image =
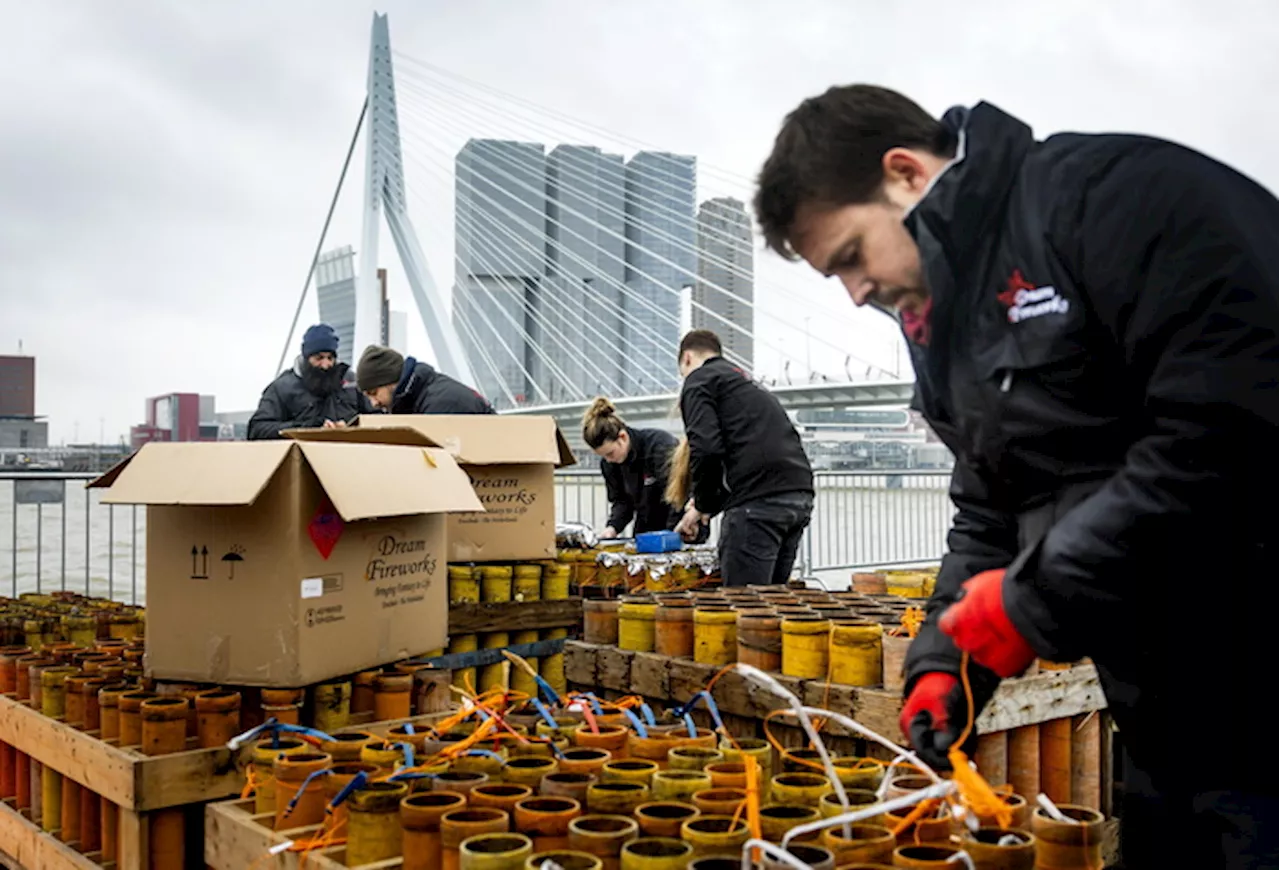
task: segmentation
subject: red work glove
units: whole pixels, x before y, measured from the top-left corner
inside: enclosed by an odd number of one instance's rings
[[[969,652],[972,659],[1002,677],[1011,677],[1024,671],[1036,658],[1035,652],[1012,624],[1004,608],[1002,589],[1005,570],[991,570],[980,573],[964,583],[962,597],[942,614],[938,624],[941,631],[951,637],[960,650]]]
[[[959,737],[967,719],[967,709],[961,684],[955,676],[940,672],[930,672],[921,676],[916,682],[903,707],[900,717],[900,727],[924,762],[934,769],[945,771],[951,768],[946,754]],[[970,743],[976,739],[971,734]]]

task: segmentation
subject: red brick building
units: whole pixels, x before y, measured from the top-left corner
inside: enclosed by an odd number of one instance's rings
[[[148,399],[146,403],[146,422],[131,428],[131,448],[136,449],[151,441],[187,442],[196,441],[215,441],[218,436],[214,397],[188,393],[175,393]]]

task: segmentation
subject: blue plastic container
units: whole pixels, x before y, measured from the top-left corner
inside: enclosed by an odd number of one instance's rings
[[[635,546],[636,552],[641,554],[670,552],[682,549],[683,543],[679,535],[673,531],[667,530],[663,531],[641,533],[635,536]]]

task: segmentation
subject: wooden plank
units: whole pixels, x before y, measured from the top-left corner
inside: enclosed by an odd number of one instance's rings
[[[565,645],[564,655],[566,680],[570,683],[590,689],[598,685],[596,673],[596,645],[577,641],[568,641]]]
[[[528,602],[474,603],[451,605],[449,609],[448,626],[450,635],[509,631],[578,626],[582,621],[582,599],[576,597],[567,599],[541,600]]]
[[[0,844],[13,866],[26,870],[101,870],[100,866],[71,847],[63,843],[54,835],[46,833],[24,816],[6,803],[0,803]]]
[[[1025,726],[1104,709],[1106,704],[1095,666],[1089,664],[1076,666],[1068,669],[1043,671],[1033,676],[1003,681],[975,725],[979,734],[1010,730]]]
[[[145,815],[121,807],[118,814],[119,820],[118,849],[118,867],[122,870],[149,870],[150,838],[150,827]]]
[[[707,666],[700,665],[690,659],[679,658],[670,660],[667,671],[670,703],[684,703],[704,689],[710,677],[707,673]],[[743,710],[726,700],[726,704],[721,703],[724,690],[718,685],[713,694],[722,712],[750,715],[748,711]]]
[[[204,862],[211,870],[241,870],[246,867],[263,866],[263,858],[270,849],[278,845],[311,837],[322,829],[319,825],[291,828],[277,832],[272,830],[273,813],[253,814],[253,800],[233,801],[207,804],[205,811]],[[278,853],[270,867],[297,870],[304,866],[313,870],[346,870],[345,847],[340,845],[306,852],[286,851]],[[403,866],[401,857],[360,865],[360,870],[390,870]]]
[[[597,678],[599,685],[605,688],[626,693],[630,692],[631,678],[631,665],[635,652],[606,646],[599,648],[597,656]]]
[[[207,866],[216,870],[238,867],[251,867],[272,847],[285,839],[271,831],[269,826],[257,825],[253,815],[254,800],[244,800],[207,804],[204,815],[204,860]]]
[[[11,697],[0,695],[0,740],[31,757],[34,762],[50,765],[66,776],[118,804],[132,806],[134,799],[133,756],[66,724],[52,719]]]
[[[1094,666],[1087,664],[1061,670],[1046,671],[1027,677],[1003,681],[974,725],[980,736],[1105,709],[1105,700]],[[815,681],[804,681],[776,674],[774,678],[786,689],[802,697],[808,707],[829,704],[831,710],[847,715],[905,746],[906,739],[897,726],[903,700],[900,694],[879,688],[860,688]],[[657,654],[622,651],[613,646],[571,642],[566,644],[566,662],[573,661],[574,683],[593,686],[625,692],[635,691],[632,671],[637,660],[641,662],[641,682],[656,681]],[[762,718],[782,704],[778,696],[731,670],[721,676],[713,693],[722,712]],[[644,694],[655,699],[681,703],[703,689],[721,669],[682,658],[667,658],[665,694]]]
[[[631,683],[630,688],[632,692],[649,698],[660,699],[670,698],[669,665],[671,658],[653,653],[637,652],[633,657],[630,674]]]
[[[826,683],[819,681],[810,681],[805,684],[804,700],[807,707],[825,707],[847,716],[882,735],[905,745],[906,739],[899,731],[898,720],[901,708],[901,698],[890,692],[832,684],[829,691]],[[850,735],[849,730],[834,722],[829,722],[825,730],[836,735]],[[795,721],[788,717],[787,722]]]
[[[264,857],[271,848],[288,841],[311,836],[321,829],[319,825],[294,828],[277,833],[270,828],[274,817],[270,814],[252,814],[253,800],[209,803],[205,809],[205,831],[204,862],[211,870],[242,870],[247,867],[264,866]],[[306,852],[305,866],[314,870],[342,870],[345,866],[345,849],[335,847]],[[285,851],[275,857],[270,867],[297,870],[302,866],[302,853]],[[381,862],[361,866],[365,869],[402,866],[401,859],[394,859],[394,863]]]
[[[138,810],[147,810],[224,798],[241,790],[242,777],[235,767],[231,753],[224,748],[202,749],[151,757],[110,745],[92,735],[50,718],[10,697],[0,695],[0,740],[118,805]]]
[[[761,738],[762,734],[758,718],[753,717],[746,717],[728,713],[722,711],[721,716],[725,730],[735,739]]]

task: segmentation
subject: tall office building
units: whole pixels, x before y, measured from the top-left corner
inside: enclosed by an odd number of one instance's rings
[[[626,285],[629,291],[624,301],[628,392],[634,394],[653,392],[656,388],[674,389],[679,385],[673,355],[679,340],[680,304],[681,288],[695,283],[695,231],[696,157],[644,150],[634,155],[626,165]]]
[[[355,253],[349,245],[323,253],[317,261],[315,278],[320,319],[334,328],[339,337],[338,359],[353,365],[357,360],[357,355],[353,353],[356,290]]]
[[[538,355],[528,340],[531,304],[545,275],[546,157],[542,144],[510,141],[469,140],[457,155],[455,173],[455,228],[456,266],[452,316],[477,380],[476,387],[498,408],[542,400],[531,378],[531,363]]]
[[[349,245],[322,254],[317,262],[316,281],[320,321],[333,327],[339,338],[338,358],[354,369],[363,350],[353,348],[356,295],[355,253]],[[389,309],[386,296],[386,269],[378,269],[376,274],[381,285],[382,295],[381,315],[383,320],[379,341],[407,355],[412,355],[407,345],[407,313]],[[354,379],[354,370],[349,376]]]
[[[534,301],[536,327],[530,333],[548,359],[536,359],[533,374],[554,402],[569,401],[581,395],[616,394],[623,389],[622,292],[625,268],[624,201],[625,174],[622,155],[604,153],[597,147],[561,145],[552,150],[547,159],[546,276]]]
[[[48,446],[48,422],[35,414],[35,357],[0,355],[0,447],[13,448],[44,448]]]
[[[469,355],[481,391],[499,408],[516,404],[572,401],[588,394],[633,395],[676,387],[673,353],[679,339],[680,289],[695,282],[695,158],[656,152],[639,152],[629,161],[593,146],[561,145],[545,153],[541,144],[498,140],[470,140],[456,159],[456,273],[453,304],[455,324]]]
[[[720,337],[726,356],[751,371],[753,366],[753,272],[752,225],[743,202],[730,197],[719,197],[704,201],[699,208],[697,218],[697,280],[692,290],[691,323],[692,329],[709,329]]]

